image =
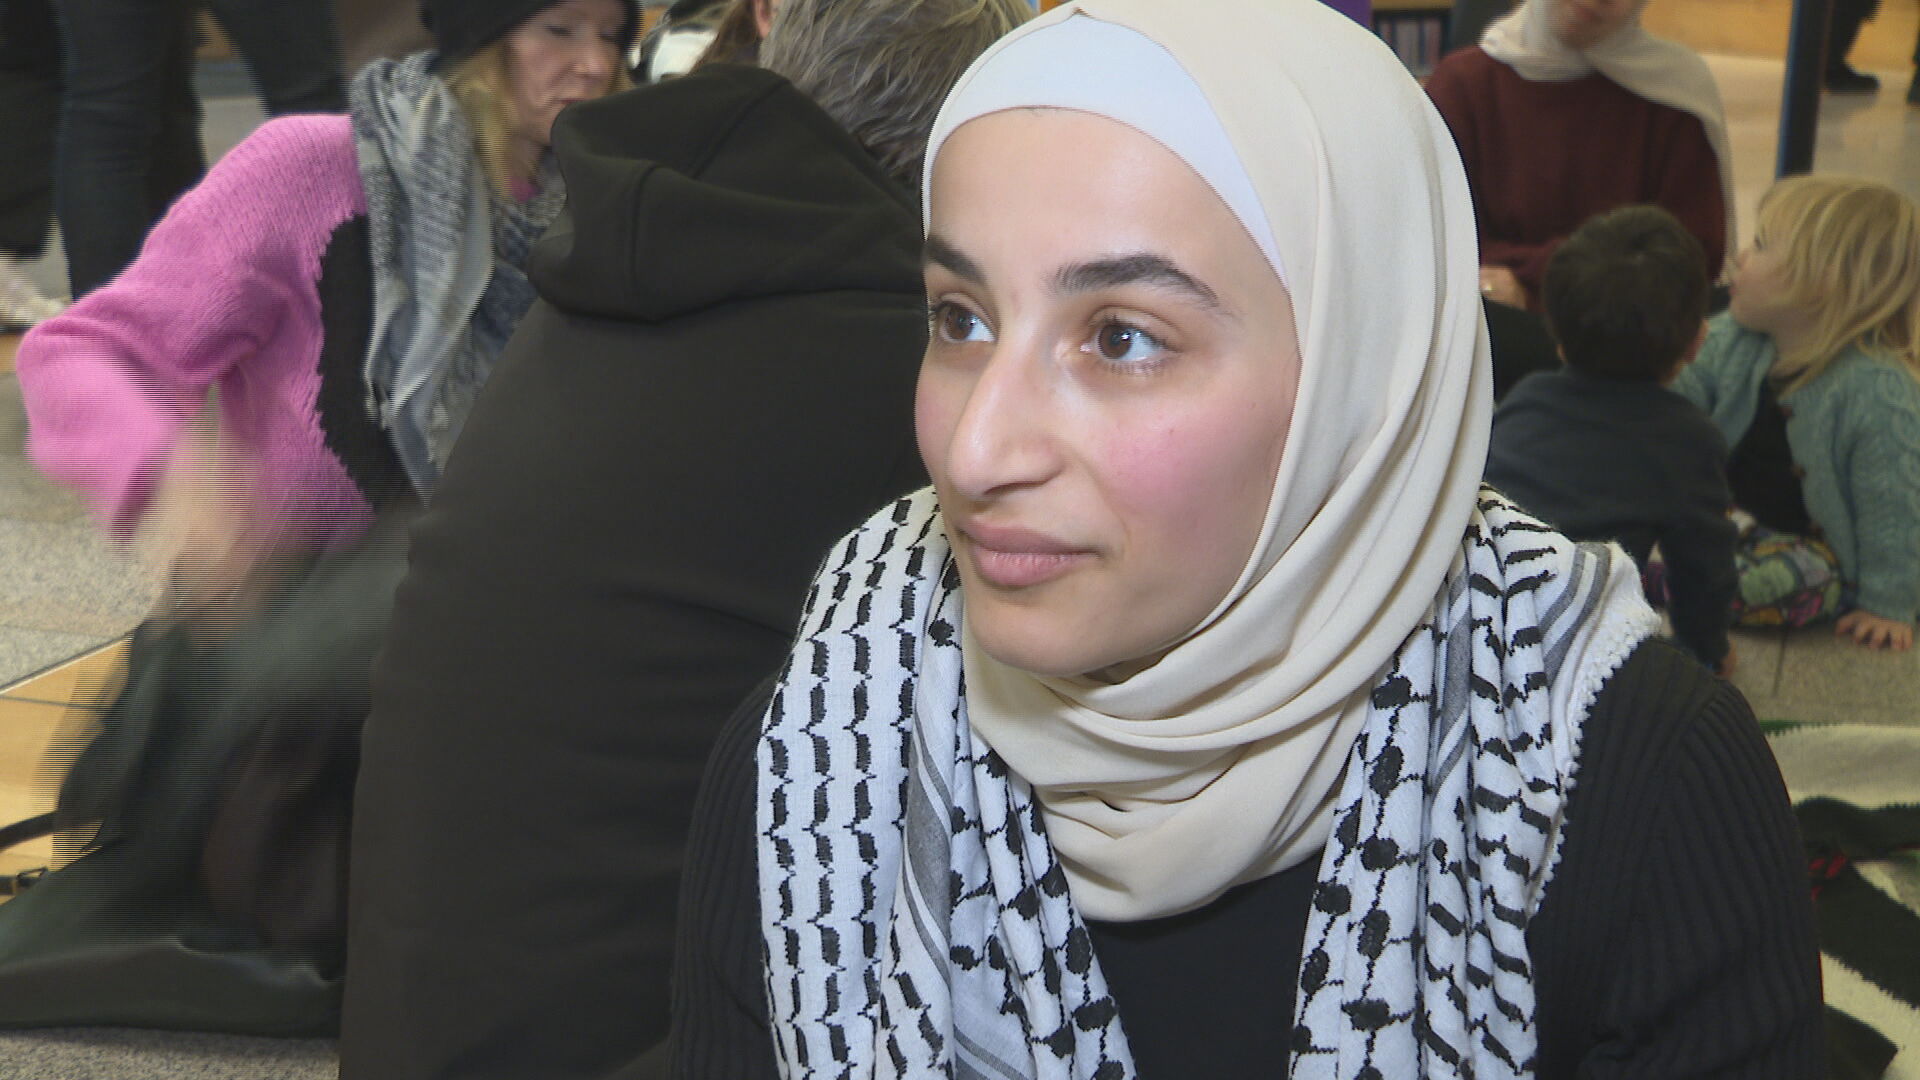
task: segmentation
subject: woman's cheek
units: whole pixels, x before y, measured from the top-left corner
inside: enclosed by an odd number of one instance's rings
[[[1277,454],[1285,435],[1262,421],[1263,411],[1247,408],[1245,401],[1221,401],[1221,406],[1165,421],[1128,438],[1117,439],[1106,448],[1108,497],[1136,541],[1156,540],[1179,549],[1185,558],[1222,560],[1238,568],[1256,544],[1274,482]]]
[[[1209,440],[1183,425],[1168,424],[1112,440],[1097,459],[1106,462],[1106,488],[1120,517],[1133,523],[1130,532],[1177,536],[1188,535],[1199,541],[1220,513],[1222,498],[1229,488],[1226,463],[1208,444]]]
[[[924,363],[916,386],[915,407],[915,432],[920,455],[931,479],[937,484],[943,484],[945,452],[952,433],[958,406],[953,403],[953,390],[935,369],[933,362]]]

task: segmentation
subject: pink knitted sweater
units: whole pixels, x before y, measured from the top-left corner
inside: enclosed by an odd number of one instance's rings
[[[356,531],[371,519],[368,505],[324,439],[317,408],[323,326],[319,290],[321,259],[337,227],[366,212],[350,123],[346,116],[298,116],[271,120],[222,159],[156,226],[135,263],[113,281],[29,333],[17,354],[17,372],[28,412],[30,457],[42,471],[89,496],[99,517],[120,533],[138,522],[187,425],[204,414],[210,390],[217,388],[221,429],[258,478],[257,497],[272,520],[324,538]]]

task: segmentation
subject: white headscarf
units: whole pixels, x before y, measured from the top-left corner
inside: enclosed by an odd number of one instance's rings
[[[1619,30],[1588,49],[1578,51],[1563,44],[1551,28],[1551,3],[1565,0],[1527,0],[1517,9],[1490,24],[1479,45],[1491,57],[1512,67],[1523,79],[1539,82],[1568,81],[1598,72],[1639,97],[1689,113],[1700,120],[1717,161],[1726,213],[1726,250],[1729,261],[1738,245],[1731,159],[1723,104],[1711,71],[1699,55],[1683,45],[1648,33],[1641,24],[1639,8]]]
[[[1161,0],[1087,0],[1042,17],[991,48],[958,83],[935,125],[926,159],[930,175],[946,137],[971,118],[1025,106],[1079,109],[1125,123],[1166,145],[1220,194],[1289,288],[1303,360],[1295,413],[1260,537],[1238,581],[1217,608],[1159,661],[1117,683],[1039,676],[1001,664],[965,638],[966,697],[973,728],[1038,793],[1080,911],[1094,919],[1145,919],[1199,907],[1232,886],[1298,864],[1325,843],[1338,776],[1367,710],[1367,693],[1409,632],[1429,610],[1458,551],[1482,473],[1491,403],[1489,354],[1478,292],[1477,245],[1466,180],[1448,128],[1390,51],[1359,41],[1323,49],[1322,35],[1358,35],[1336,15],[1289,4],[1255,27],[1170,16]],[[1248,66],[1242,34],[1258,34],[1284,61]],[[1067,34],[1057,29],[1081,11],[1093,16]]]

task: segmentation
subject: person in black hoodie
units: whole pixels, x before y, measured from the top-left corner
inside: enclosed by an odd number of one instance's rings
[[[609,1075],[631,1064],[666,1031],[677,884],[693,797],[710,744],[732,708],[781,662],[816,566],[835,538],[891,498],[926,483],[912,435],[912,392],[927,333],[917,200],[921,149],[943,96],[973,57],[1026,16],[1019,0],[838,0],[830,6],[790,0],[767,43],[767,70],[725,64],[566,111],[554,133],[570,204],[533,253],[528,272],[540,295],[477,400],[433,500],[413,532],[412,560],[376,672],[356,801],[342,1058],[343,1078],[571,1078]]]

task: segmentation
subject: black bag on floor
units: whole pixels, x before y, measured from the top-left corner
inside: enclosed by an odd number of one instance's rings
[[[0,907],[0,1028],[105,1024],[282,1036],[330,1034],[337,1030],[351,793],[372,662],[385,634],[394,589],[404,571],[404,520],[385,520],[354,546],[326,554],[287,576],[266,608],[206,645],[188,621],[149,619],[132,637],[126,682],[63,781],[51,825],[64,830],[98,823],[98,832],[77,860],[38,879]]]

